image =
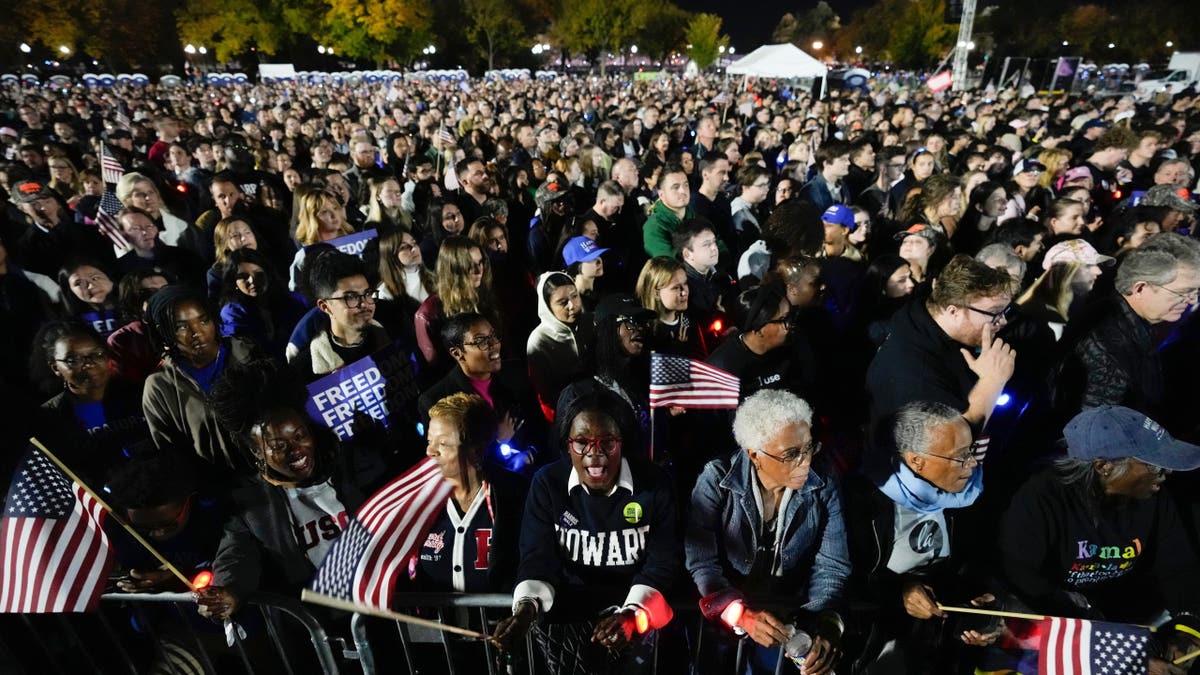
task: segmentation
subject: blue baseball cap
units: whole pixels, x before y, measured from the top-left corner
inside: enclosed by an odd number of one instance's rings
[[[1200,467],[1200,447],[1174,438],[1156,422],[1144,414],[1126,407],[1106,405],[1082,411],[1069,422],[1064,430],[1069,456],[1078,459],[1119,459],[1131,457],[1160,468],[1178,471],[1188,471]]]
[[[593,261],[610,249],[598,247],[595,241],[585,236],[576,236],[569,240],[565,245],[563,249],[563,257],[565,262],[568,266],[576,263]]]
[[[840,204],[836,204],[826,209],[822,216],[822,221],[837,224],[845,227],[852,231],[856,228],[854,214],[851,208]]]

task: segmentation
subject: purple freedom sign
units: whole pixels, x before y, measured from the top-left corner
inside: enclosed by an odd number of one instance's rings
[[[378,236],[376,229],[369,229],[364,231],[355,233],[331,240],[326,242],[342,252],[357,256],[361,258],[364,249],[367,243]]]
[[[333,430],[342,441],[354,436],[353,421],[356,412],[364,413],[388,426],[408,422],[418,393],[409,354],[402,348],[394,344],[342,368],[308,385],[309,400],[305,407],[311,418]]]

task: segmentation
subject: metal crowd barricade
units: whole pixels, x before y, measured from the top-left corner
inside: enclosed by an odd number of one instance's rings
[[[228,652],[224,661],[209,651],[216,641],[225,646],[225,637],[214,633],[203,634],[195,628],[196,606],[191,593],[112,593],[103,595],[99,612],[94,615],[18,615],[30,638],[27,642],[11,644],[12,636],[0,635],[0,653],[11,657],[11,669],[0,662],[0,672],[78,673],[83,661],[88,671],[100,673],[119,672],[135,674],[144,670],[138,665],[148,657],[145,641],[153,645],[152,673],[223,675],[231,671]],[[312,672],[313,659],[325,675],[334,675],[340,672],[332,641],[319,621],[299,600],[282,596],[262,594],[250,597],[239,615],[244,622],[257,624],[257,618],[261,617],[264,638],[275,658],[269,664],[254,658],[236,632],[232,650],[244,673]],[[301,639],[285,643],[287,628],[299,628],[305,632],[313,648],[311,653],[297,653],[292,649]],[[36,669],[22,668],[17,659],[18,654],[33,658],[39,664]],[[86,645],[99,639],[108,649],[102,654],[93,654]],[[99,621],[102,635],[87,635],[92,629],[85,622]],[[54,639],[45,638],[42,634],[48,625],[54,629]],[[341,656],[354,660],[358,654],[346,649]],[[123,624],[133,625],[133,632],[119,630]],[[168,610],[169,615],[155,614],[156,609]],[[267,650],[263,645],[256,654]],[[247,616],[255,610],[258,616]]]
[[[494,619],[507,614],[512,606],[512,596],[507,594],[408,593],[394,595],[392,607],[401,612],[422,611],[441,622],[463,625],[451,618],[475,617],[484,632],[490,632],[488,610],[503,610],[493,614]],[[446,671],[451,675],[474,675],[485,671],[479,663],[469,670],[460,669],[455,661],[450,634],[414,626],[396,620],[395,625],[398,632],[408,673],[418,672],[414,665],[414,643],[439,643],[444,654]],[[367,617],[356,613],[351,620],[351,631],[364,675],[399,672],[399,664],[377,663],[377,655],[370,643],[366,628]],[[697,630],[691,631],[688,650],[690,660],[695,664],[699,656],[705,620],[695,602],[671,603],[676,615],[675,621],[686,622]],[[537,662],[532,632],[524,640],[524,672],[534,675],[538,672],[533,665]],[[737,643],[734,673],[741,673],[749,656],[749,640],[743,639]],[[497,667],[495,647],[489,643],[484,643],[488,675],[504,675]],[[775,668],[777,674],[798,673],[798,669],[787,664],[781,649]],[[653,672],[659,672],[659,643],[655,634],[653,645]]]

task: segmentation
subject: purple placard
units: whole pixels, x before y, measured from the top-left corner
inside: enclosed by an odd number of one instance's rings
[[[418,393],[409,355],[397,345],[392,345],[340,369],[308,385],[309,399],[305,408],[312,419],[330,428],[343,440],[354,437],[353,419],[356,412],[360,411],[378,420],[389,427],[398,420],[397,411],[406,410],[416,398]]]
[[[342,252],[357,256],[361,258],[364,249],[368,241],[377,237],[377,232],[374,228],[348,235],[328,241],[327,243],[333,246]]]

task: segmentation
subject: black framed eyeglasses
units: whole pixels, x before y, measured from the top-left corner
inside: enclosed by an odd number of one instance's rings
[[[341,296],[334,296],[321,299],[327,301],[338,300],[344,302],[349,309],[355,309],[361,307],[365,301],[373,305],[377,302],[379,294],[378,289],[365,294],[361,294],[350,292],[345,293]]]
[[[498,335],[493,333],[493,334],[477,336],[474,340],[463,342],[463,346],[473,346],[479,349],[486,349],[492,346],[500,344],[502,338]]]
[[[766,321],[759,330],[773,324],[778,324],[785,329],[791,329],[793,322],[791,315],[790,314],[783,317]]]
[[[820,442],[811,442],[803,448],[790,448],[785,450],[783,454],[778,456],[761,451],[758,452],[778,462],[785,464],[799,464],[811,459],[821,452],[822,446]]]
[[[993,326],[998,326],[1003,322],[1009,321],[1015,312],[1015,305],[1010,304],[998,312],[994,312],[978,308],[968,305],[964,305],[966,309],[989,317]]]

